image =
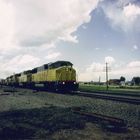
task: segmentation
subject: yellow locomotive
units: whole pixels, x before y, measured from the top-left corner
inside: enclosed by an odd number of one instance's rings
[[[25,71],[22,73],[10,76],[10,79],[9,77],[5,80],[7,80],[8,85],[16,85],[25,87],[29,87],[33,88],[38,86],[39,85],[46,89],[64,90],[77,90],[78,88],[78,84],[76,81],[76,72],[74,68],[72,67],[73,65],[71,62],[67,61],[55,61],[57,62],[42,65],[42,66],[35,68],[31,70]]]

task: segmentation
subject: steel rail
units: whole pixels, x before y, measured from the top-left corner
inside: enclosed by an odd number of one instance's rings
[[[126,121],[122,119],[110,116],[99,114],[91,112],[88,112],[83,110],[79,107],[75,108],[72,108],[72,112],[82,115],[83,115],[91,119],[100,123],[101,123],[101,126],[102,124],[104,128],[115,131],[121,131],[119,130],[123,131],[126,131],[127,129],[127,121]]]
[[[121,91],[120,92],[116,91],[118,92],[114,91],[116,92],[112,91],[95,91],[97,90],[93,91],[87,91],[89,90],[85,91],[87,90],[83,91],[85,90],[82,91],[82,90],[79,92],[84,92],[93,93],[94,92],[95,93],[107,95],[112,95],[125,96],[135,97],[139,97],[140,99],[140,92],[134,92],[136,91],[133,92],[127,91],[127,94],[125,90],[125,92]]]
[[[82,92],[73,92],[74,95],[87,97],[94,98],[102,99],[115,101],[127,103],[131,104],[140,105],[140,99],[132,98],[125,97],[121,97],[118,95],[119,96],[115,95],[116,96],[112,95],[114,96],[110,95],[106,95],[94,93]]]

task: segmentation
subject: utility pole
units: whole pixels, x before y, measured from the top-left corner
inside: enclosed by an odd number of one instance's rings
[[[101,79],[100,75],[99,78],[99,84],[100,86]]]
[[[109,87],[108,84],[108,63],[106,61],[106,87],[107,91]]]

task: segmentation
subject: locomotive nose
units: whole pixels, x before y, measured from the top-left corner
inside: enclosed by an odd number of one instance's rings
[[[56,72],[57,80],[60,81],[75,81],[76,80],[75,77],[76,73],[75,70],[69,67],[61,67],[63,68],[59,68]]]

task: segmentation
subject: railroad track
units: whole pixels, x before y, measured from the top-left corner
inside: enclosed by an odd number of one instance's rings
[[[96,98],[100,99],[109,100],[121,102],[132,104],[140,105],[140,98],[138,99],[139,98],[134,98],[125,96],[113,95],[106,95],[108,94],[104,95],[99,93],[93,93],[85,92],[81,92],[77,91],[79,92],[73,92],[72,94],[79,96],[89,97],[92,98]]]
[[[112,95],[125,96],[136,97],[140,98],[140,92],[138,93],[139,92],[134,92],[126,91],[128,92],[124,91],[126,92],[120,91],[121,92],[116,92],[112,91],[114,92],[110,91],[94,91],[94,93],[96,93],[106,95]],[[92,91],[80,91],[82,92],[86,92],[90,93]]]
[[[111,100],[114,101],[127,103],[131,104],[140,105],[140,97],[134,97],[136,98],[132,97],[131,97],[127,95],[128,96],[120,95],[120,94],[118,95],[114,94],[116,95],[112,94],[102,93],[101,92],[97,93],[98,92],[94,93],[86,92],[77,91],[77,92],[75,91],[73,92],[62,93],[64,92],[60,93],[59,91],[59,94],[64,94],[73,95],[86,97],[95,98],[107,100]],[[11,89],[10,92],[13,92]],[[43,91],[42,88],[41,90]],[[53,93],[52,90],[51,92]]]
[[[127,121],[124,120],[119,118],[108,116],[91,112],[86,111],[79,107],[74,107],[76,108],[72,108],[72,112],[75,113],[85,116],[89,119],[87,120],[93,120],[93,121],[98,123],[104,128],[108,130],[120,132],[126,131],[127,129]]]

